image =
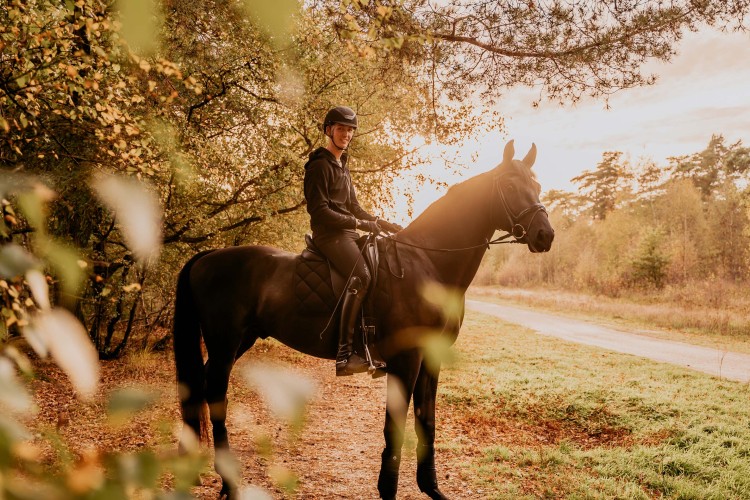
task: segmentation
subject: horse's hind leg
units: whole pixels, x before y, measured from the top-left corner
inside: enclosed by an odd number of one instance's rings
[[[234,355],[230,356],[210,356],[206,366],[206,399],[209,408],[215,454],[217,458],[215,462],[215,468],[222,480],[222,486],[220,498],[233,498],[236,491],[237,484],[232,484],[232,478],[236,478],[236,474],[224,469],[231,461],[230,449],[226,424],[228,402],[227,395],[229,378],[234,361]]]
[[[434,372],[427,369],[423,362],[415,385],[414,396],[415,430],[418,438],[417,451],[417,483],[420,490],[433,499],[448,499],[438,488],[435,461],[435,451],[434,447],[435,437],[435,409],[439,367]]]

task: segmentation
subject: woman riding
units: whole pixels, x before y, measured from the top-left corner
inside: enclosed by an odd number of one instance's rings
[[[349,278],[342,305],[339,329],[339,340],[336,361],[336,376],[342,376],[367,371],[369,364],[365,359],[353,352],[353,342],[356,320],[370,284],[371,276],[357,244],[359,236],[356,229],[376,234],[383,230],[390,232],[399,232],[403,227],[372,216],[359,205],[347,165],[348,156],[346,151],[358,126],[357,115],[350,107],[340,106],[332,109],[326,114],[323,124],[323,130],[328,139],[326,147],[320,147],[311,153],[305,167],[304,192],[311,221],[313,241],[340,274]]]

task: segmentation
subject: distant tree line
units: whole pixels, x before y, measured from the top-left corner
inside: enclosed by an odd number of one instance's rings
[[[626,288],[661,288],[667,285],[682,285],[713,279],[744,283],[750,278],[750,149],[739,141],[729,144],[722,135],[713,135],[704,150],[690,155],[669,158],[667,165],[661,166],[647,160],[634,164],[621,152],[605,152],[597,166],[571,179],[579,187],[576,192],[552,190],[543,195],[558,233],[551,253],[542,259],[505,249],[492,253],[481,272],[482,281],[517,285],[532,283],[614,294]]]

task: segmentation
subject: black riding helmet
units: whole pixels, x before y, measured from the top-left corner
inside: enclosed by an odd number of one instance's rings
[[[328,126],[335,124],[340,124],[350,126],[357,130],[358,122],[357,115],[351,108],[344,106],[338,106],[328,111],[323,122],[323,129],[325,134]]]

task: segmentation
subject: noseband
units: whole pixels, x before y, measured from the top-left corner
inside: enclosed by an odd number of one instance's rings
[[[502,204],[509,222],[509,228],[508,233],[512,235],[516,241],[520,242],[525,238],[532,223],[539,212],[547,213],[545,206],[540,203],[536,203],[526,208],[517,214],[514,214],[509,205],[503,192],[501,185],[501,181],[502,177],[499,175],[494,177],[494,188]],[[530,213],[533,213],[526,227],[522,223],[522,219]],[[501,228],[500,224],[494,224],[494,227]],[[494,218],[494,210],[492,215]]]

